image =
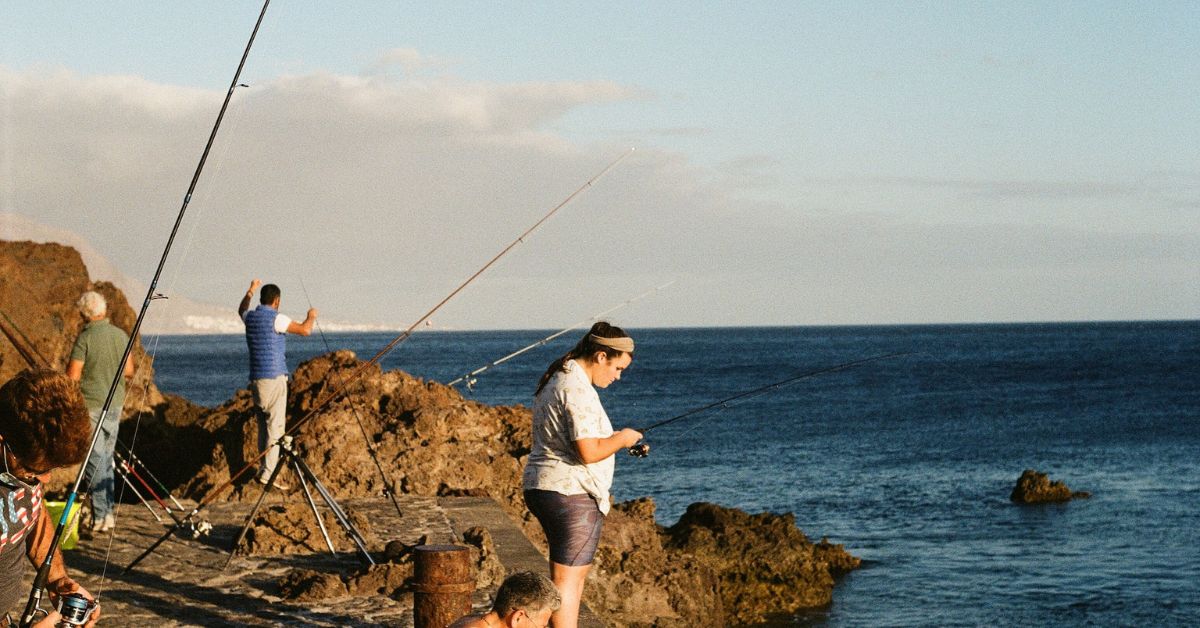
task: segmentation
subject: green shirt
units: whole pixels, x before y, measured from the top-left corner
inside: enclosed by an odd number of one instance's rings
[[[102,409],[113,379],[122,368],[121,359],[129,339],[128,335],[112,324],[106,318],[87,323],[76,340],[70,358],[84,362],[80,384],[88,409],[94,412]],[[125,384],[124,377],[120,377],[110,410],[110,416],[118,416],[125,396]]]

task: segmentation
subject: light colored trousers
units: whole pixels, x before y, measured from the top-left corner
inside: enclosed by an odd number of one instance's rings
[[[287,375],[281,375],[275,378],[252,380],[250,386],[257,410],[258,440],[258,449],[260,453],[271,446],[259,467],[259,479],[266,482],[275,470],[279,457],[279,449],[276,444],[286,431]]]
[[[100,520],[113,511],[115,484],[113,466],[114,453],[122,408],[110,408],[103,425],[99,426],[101,410],[90,410],[92,430],[100,429],[101,433],[96,443],[95,449],[89,459],[85,473],[89,480],[93,512],[96,520]]]

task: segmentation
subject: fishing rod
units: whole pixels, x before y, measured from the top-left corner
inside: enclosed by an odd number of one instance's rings
[[[131,355],[142,324],[152,300],[163,297],[155,292],[172,246],[200,177],[241,74],[268,7],[270,0],[265,0],[245,48],[187,190],[141,307],[132,329],[121,359],[117,364],[125,364]],[[38,570],[25,608],[19,622],[20,628],[32,628],[46,588],[53,559],[66,527],[70,510],[75,501],[89,461],[95,449],[101,433],[99,426],[103,425],[123,376],[122,369],[117,369],[106,398],[86,456],[82,462],[45,557]]]
[[[415,330],[455,296],[515,247],[557,212],[594,184],[634,151],[630,148],[578,188],[525,231],[427,312],[394,338],[371,358],[359,366],[346,377],[341,385],[317,400],[307,414],[295,421],[283,435],[263,451],[247,462],[245,466],[222,484],[215,488],[185,516],[184,522],[189,521],[228,487],[232,486],[240,476],[249,470],[263,458],[272,446],[282,445],[286,439],[319,413],[324,407],[339,397],[346,389],[394,348],[412,335]],[[174,534],[182,526],[178,525],[165,533],[126,567],[123,573],[127,573],[148,556],[159,546]]]
[[[138,499],[150,512],[157,522],[162,523],[162,518],[150,504],[130,478],[132,468],[125,460],[118,460],[114,458],[116,472]],[[149,486],[140,477],[136,479],[149,491]],[[151,491],[151,495],[162,505],[162,502]]]
[[[148,501],[142,495],[141,490],[140,492],[129,478],[136,479],[146,492],[166,513],[174,518],[174,514],[170,507],[163,500],[144,478],[138,473],[136,469],[130,461],[114,451],[114,462],[116,469],[122,471],[127,483],[134,491],[137,496],[149,507]],[[155,513],[155,518],[161,523],[161,518]],[[156,511],[151,508],[152,513]]]
[[[5,335],[16,350],[29,365],[35,368],[50,368],[49,362],[38,350],[36,346],[16,324],[6,312],[0,309],[0,315],[4,320],[0,322],[0,332]]]
[[[167,487],[152,472],[146,463],[133,452],[134,451],[119,440],[116,443],[126,451],[125,455],[127,460],[135,465],[140,466],[163,494],[170,499],[177,509],[181,511],[185,510],[184,506],[178,501]]]
[[[487,370],[533,349],[544,345],[550,341],[574,329],[581,327],[586,324],[595,321],[612,312],[622,308],[671,285],[675,281],[670,281],[613,307],[596,314],[589,318],[578,322],[566,328],[483,366],[447,383],[447,386],[453,386],[466,380],[468,389],[473,389],[475,382],[475,377]]]
[[[398,516],[403,516],[402,510],[396,498],[394,484],[379,461],[373,440],[369,436],[364,423],[358,410],[358,404],[354,402],[353,397],[348,397],[353,415],[363,437],[368,453],[384,483],[384,492],[392,502]],[[314,322],[327,352],[332,353],[332,348],[319,322]],[[312,300],[301,277],[300,283],[310,309],[313,307]],[[342,383],[341,377],[337,383]],[[303,484],[303,476],[300,480]]]
[[[167,499],[175,506],[174,510],[164,503],[154,490],[147,485],[147,489],[155,498],[171,517],[174,522],[181,523],[178,513],[184,513],[186,509],[159,478],[155,476],[147,464],[136,455],[131,448],[127,447],[118,439],[117,443],[125,452],[126,461],[134,475],[145,485],[145,480],[136,472],[136,467],[141,467],[145,474],[158,488]],[[184,524],[193,539],[209,534],[213,527],[208,520],[201,520],[197,522],[188,521]],[[114,458],[119,460],[119,452],[114,451]]]
[[[818,375],[842,370],[866,363],[903,356],[912,352],[899,352],[870,357],[852,361],[795,375],[786,379],[774,382],[761,387],[739,393],[724,399],[702,406],[642,428],[634,428],[643,434],[652,430],[717,407],[728,407],[729,403],[738,400],[750,398],[773,390],[791,383]],[[649,452],[649,445],[640,442],[629,448],[627,452],[636,457],[646,457]]]

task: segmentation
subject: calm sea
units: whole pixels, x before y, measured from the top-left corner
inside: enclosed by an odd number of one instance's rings
[[[619,458],[615,498],[652,496],[658,504],[659,523],[670,524],[694,501],[710,501],[754,511],[792,512],[809,537],[827,536],[867,562],[838,586],[830,609],[791,620],[805,625],[1200,625],[1200,324],[1196,322],[635,330],[637,358],[622,380],[600,394],[616,426],[642,426],[802,372],[881,354],[912,353],[822,375],[652,431],[650,459]],[[156,364],[160,387],[206,405],[219,404],[245,383],[245,344],[239,336],[159,337]],[[386,357],[382,365],[444,382],[546,336],[550,331],[419,333]],[[538,374],[579,335],[575,332],[482,374],[467,395],[491,404],[528,403]],[[1061,505],[1019,508],[1007,500],[1012,485],[1026,467],[1041,470],[1094,497]],[[350,348],[367,359],[392,338],[384,334],[338,334],[325,337],[332,348]],[[289,366],[327,350],[321,336],[289,340]]]

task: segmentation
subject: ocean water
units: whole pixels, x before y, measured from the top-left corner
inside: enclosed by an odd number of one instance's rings
[[[631,369],[601,396],[616,426],[644,426],[726,397],[801,373],[880,354],[909,354],[817,376],[649,432],[650,458],[619,457],[614,498],[654,497],[660,523],[671,525],[692,501],[710,501],[755,512],[793,512],[800,528],[815,540],[825,535],[865,560],[865,566],[840,581],[830,608],[780,621],[808,625],[1200,625],[1200,322],[632,330],[639,346]],[[245,341],[239,336],[178,336],[150,339],[161,388],[211,406],[245,385]],[[382,365],[444,382],[546,336],[550,331],[419,333],[386,357]],[[574,332],[482,374],[468,396],[492,404],[529,403],[538,375],[580,335]],[[1008,494],[1025,468],[1034,468],[1094,496],[1060,505],[1025,507],[1010,504]],[[289,366],[333,348],[350,348],[367,359],[392,338],[385,334],[339,334],[289,340]]]

